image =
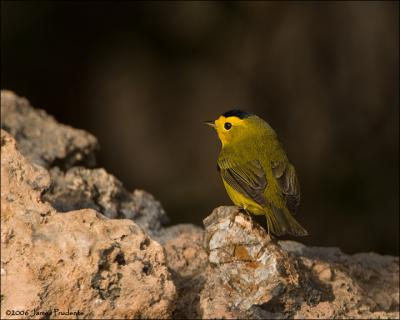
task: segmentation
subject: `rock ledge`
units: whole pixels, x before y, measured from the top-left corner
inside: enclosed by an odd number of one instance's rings
[[[158,318],[399,318],[399,258],[371,253],[348,255],[335,248],[307,247],[297,242],[272,240],[252,218],[235,207],[218,207],[204,221],[205,229],[188,224],[166,227],[167,216],[159,202],[150,194],[141,190],[127,191],[119,180],[102,168],[95,168],[95,151],[98,146],[96,138],[89,133],[60,124],[44,112],[31,107],[28,101],[9,91],[1,91],[1,318]],[[16,316],[9,315],[13,309],[24,312]]]

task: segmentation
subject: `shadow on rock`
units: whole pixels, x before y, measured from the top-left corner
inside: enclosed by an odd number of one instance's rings
[[[265,230],[249,216],[235,207],[220,207],[204,220],[206,244],[209,250],[209,265],[206,272],[206,281],[200,296],[200,306],[203,318],[321,318],[342,317],[363,318],[390,317],[395,319],[398,315],[398,278],[399,270],[397,257],[386,257],[375,254],[360,254],[351,256],[344,254],[337,248],[329,248],[307,247],[295,241],[272,241]]]
[[[127,191],[119,180],[101,168],[93,169],[97,139],[87,133],[58,123],[43,111],[33,109],[27,100],[7,91],[1,91],[1,126],[12,134],[1,131],[1,311],[17,307],[24,309],[78,308],[86,311],[82,318],[358,318],[398,318],[399,302],[399,257],[383,256],[373,253],[346,255],[337,248],[307,247],[295,241],[272,241],[264,229],[250,216],[233,207],[217,207],[204,221],[205,230],[192,225],[178,225],[165,228],[167,217],[160,203],[143,190]]]

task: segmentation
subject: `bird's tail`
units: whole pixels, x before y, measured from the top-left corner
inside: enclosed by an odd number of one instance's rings
[[[283,235],[287,233],[296,236],[305,236],[309,234],[296,220],[286,208],[281,209],[273,207],[267,209],[266,216],[267,217],[268,229],[275,235],[279,236]]]

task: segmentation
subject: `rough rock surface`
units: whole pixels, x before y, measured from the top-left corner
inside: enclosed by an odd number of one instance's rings
[[[45,111],[32,108],[28,101],[24,98],[16,96],[13,92],[5,90],[1,90],[1,128],[7,131],[16,139],[20,152],[31,161],[46,168],[57,166],[67,169],[75,165],[82,164],[90,166],[95,166],[95,161],[94,152],[98,147],[97,139],[92,135],[82,130],[76,129],[69,126],[58,123],[53,117],[48,115]]]
[[[399,257],[383,256],[376,254],[357,254],[352,256],[344,254],[337,248],[310,248],[293,241],[279,241],[271,240],[266,232],[246,214],[234,207],[219,207],[203,221],[206,228],[206,239],[209,250],[209,264],[205,275],[206,281],[200,296],[200,311],[203,318],[359,318],[399,318]]]
[[[201,294],[201,310],[205,318],[215,317],[245,317],[246,314],[241,312],[249,310],[252,306],[265,304],[299,286],[299,277],[294,265],[290,263],[288,255],[280,246],[271,240],[262,228],[252,222],[250,216],[239,213],[236,207],[219,207],[203,221],[207,231],[206,238],[208,243],[210,263],[206,285]]]
[[[41,200],[41,194],[49,185],[50,181],[48,172],[40,166],[30,164],[16,149],[14,139],[2,129],[1,136],[1,293],[1,319],[8,318],[7,310],[23,310],[29,312],[24,317],[33,318],[44,317],[32,315],[32,310],[43,312],[52,312],[50,318],[65,318],[65,315],[54,313],[54,307],[61,312],[80,312],[79,318],[169,318],[175,308],[175,288],[166,265],[166,259],[162,246],[150,238],[133,221],[109,219],[91,209],[67,212],[63,214],[57,213],[51,205]]]
[[[152,195],[142,190],[136,190],[132,193],[127,191],[119,180],[101,168],[95,169],[88,169],[80,166],[71,168],[65,172],[62,171],[57,167],[51,169],[50,173],[52,184],[48,190],[43,195],[43,199],[51,203],[58,211],[63,212],[85,208],[91,208],[100,212],[110,218],[123,218],[132,219],[145,230],[149,233],[155,233],[160,230],[162,225],[168,222],[166,214],[159,202],[155,200]]]
[[[172,274],[172,278],[177,289],[177,302],[173,317],[179,319],[192,319],[201,318],[200,305],[200,293],[206,280],[205,273],[208,263],[208,255],[205,249],[204,242],[204,230],[193,225],[186,224],[181,224],[164,229],[156,238],[164,246],[167,257],[167,264]]]
[[[14,136],[17,142],[19,151],[33,163],[49,169],[51,180],[51,184],[42,194],[43,199],[49,202],[60,212],[89,208],[95,209],[109,218],[125,218],[132,219],[147,232],[151,234],[158,232],[163,224],[168,223],[168,217],[159,202],[155,200],[153,196],[141,190],[136,190],[132,193],[125,189],[120,181],[103,169],[97,169],[85,168],[94,166],[96,161],[94,152],[98,147],[97,139],[89,133],[61,124],[42,110],[34,109],[25,98],[19,97],[10,91],[1,90],[1,127]]]
[[[1,91],[1,125],[15,137],[2,130],[1,141],[1,318],[240,318],[399,318],[399,258],[371,253],[347,255],[336,248],[307,247],[297,242],[271,240],[264,230],[246,214],[233,207],[218,207],[204,221],[205,229],[191,225],[164,227],[167,217],[159,202],[146,192],[139,190],[128,192],[117,178],[100,168],[92,168],[95,162],[96,139],[88,133],[59,124],[44,112],[33,109],[26,100],[8,91]],[[30,310],[28,315],[8,316],[7,310]],[[63,312],[82,312],[68,316],[55,313],[54,307]],[[32,309],[48,313],[32,316]],[[128,218],[132,220],[109,219],[104,216],[111,218]]]

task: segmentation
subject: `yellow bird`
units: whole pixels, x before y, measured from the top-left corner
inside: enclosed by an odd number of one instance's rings
[[[275,132],[266,121],[251,113],[239,110],[231,110],[221,115],[217,120],[205,122],[215,129],[222,144],[222,148],[218,158],[218,169],[227,192],[234,204],[255,215],[265,215],[267,219],[268,231],[278,236],[288,233],[297,236],[306,236],[307,232],[293,217],[300,203],[300,188],[294,167],[288,160]]]

